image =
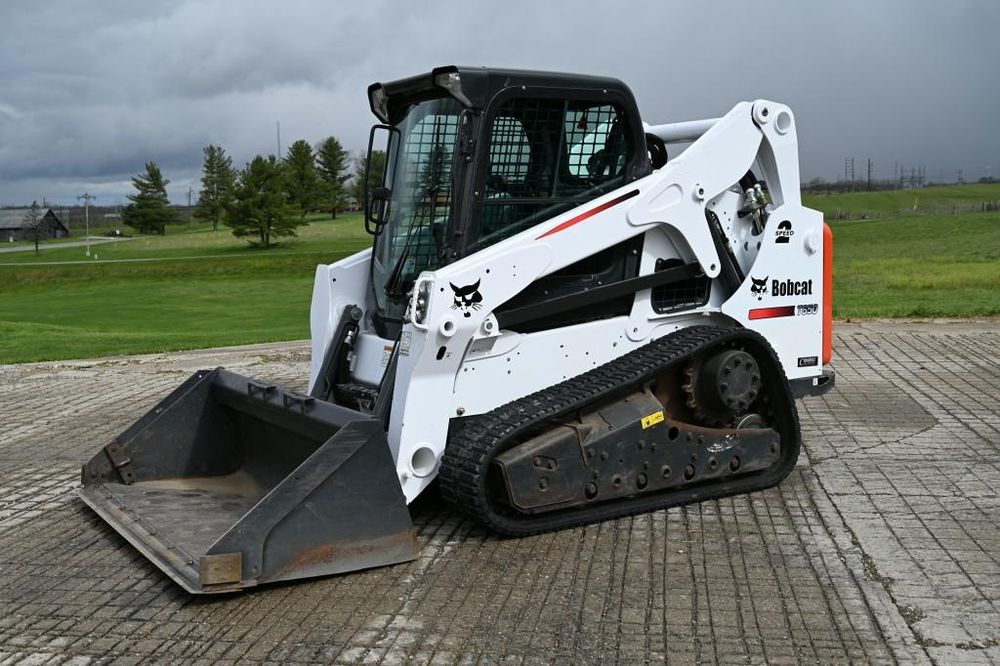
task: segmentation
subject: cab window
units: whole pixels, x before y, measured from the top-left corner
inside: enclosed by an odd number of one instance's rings
[[[625,181],[626,164],[632,151],[629,142],[630,134],[625,115],[617,105],[601,102],[569,100],[512,99],[502,105],[494,116],[490,130],[489,162],[485,185],[485,195],[478,234],[473,250],[492,244],[621,186]]]

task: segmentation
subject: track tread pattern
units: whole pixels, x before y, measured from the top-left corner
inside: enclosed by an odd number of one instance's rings
[[[786,377],[773,350],[763,337],[750,329],[695,326],[674,332],[594,369],[465,421],[451,436],[443,456],[438,476],[442,496],[448,503],[499,533],[520,536],[567,528],[710,498],[762,489],[779,483],[794,467],[800,444],[798,417]],[[778,465],[756,476],[734,477],[735,482],[710,484],[604,503],[547,514],[529,516],[506,514],[490,500],[486,487],[486,476],[493,457],[507,448],[507,444],[519,435],[600,401],[624,389],[647,381],[666,368],[686,361],[703,349],[728,343],[749,343],[770,358],[770,368],[765,369],[765,384],[772,385],[770,407],[774,413],[787,415],[785,428],[779,428],[782,440],[783,455]]]

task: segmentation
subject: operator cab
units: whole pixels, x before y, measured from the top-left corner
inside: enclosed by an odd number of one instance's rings
[[[371,110],[383,123],[374,126],[370,136],[365,211],[367,229],[375,236],[372,263],[372,284],[377,308],[372,321],[381,336],[395,339],[406,308],[408,294],[417,276],[475,252],[648,174],[651,168],[641,121],[630,89],[617,79],[556,73],[447,66],[419,76],[369,86]],[[614,246],[547,279],[546,293],[558,293],[568,280],[579,290],[582,280],[618,279],[638,266],[626,265],[629,248]]]

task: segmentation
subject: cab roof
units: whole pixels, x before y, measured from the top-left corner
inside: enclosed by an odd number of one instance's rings
[[[410,105],[426,100],[450,95],[469,108],[483,109],[499,91],[513,87],[528,87],[612,91],[622,93],[632,100],[632,93],[625,83],[616,78],[576,74],[499,68],[471,67],[450,65],[435,68],[429,72],[389,82],[376,82],[368,87],[371,110],[383,122],[394,124],[404,116]]]

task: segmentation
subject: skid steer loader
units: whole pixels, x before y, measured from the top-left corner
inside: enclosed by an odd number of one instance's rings
[[[407,506],[436,479],[441,496],[454,507],[503,535],[526,535],[774,486],[793,469],[801,442],[794,399],[831,388],[831,236],[819,213],[800,204],[795,118],[787,106],[764,100],[738,104],[722,118],[660,125],[642,123],[631,91],[618,79],[481,68],[441,67],[427,74],[369,87],[370,108],[379,121],[370,133],[369,150],[385,149],[385,170],[369,174],[364,212],[373,247],[316,270],[311,309],[312,356],[308,396],[219,369],[198,372],[91,459],[82,470],[81,498],[155,564],[191,593],[207,593],[407,561],[417,554]]]

